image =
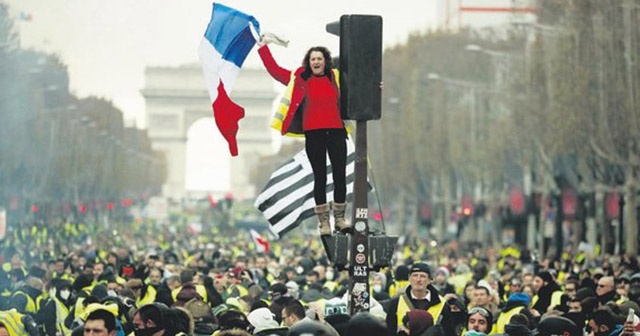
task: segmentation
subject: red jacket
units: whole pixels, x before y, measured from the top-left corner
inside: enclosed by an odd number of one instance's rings
[[[299,67],[293,74],[294,85],[287,113],[283,122],[281,132],[284,136],[285,133],[303,134],[302,121],[302,113],[297,113],[304,108],[304,100],[306,96],[308,88],[307,80],[311,74],[305,73],[305,67]],[[289,85],[292,78],[292,72],[278,65],[272,55],[267,45],[264,45],[257,50],[266,69],[273,78],[284,85]],[[332,71],[328,76],[339,97],[340,91]],[[340,109],[338,98],[338,112]]]

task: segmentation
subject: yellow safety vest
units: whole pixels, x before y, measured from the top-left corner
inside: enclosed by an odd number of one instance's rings
[[[9,336],[20,336],[27,335],[22,319],[23,315],[16,310],[12,309],[7,311],[0,311],[0,321],[6,328],[8,332]]]
[[[202,285],[196,284],[195,286],[196,292],[200,295],[203,300],[203,301],[208,302],[207,299],[207,295],[206,288]],[[173,290],[171,294],[172,294],[173,301],[177,301],[177,296],[182,289],[184,287],[180,286]]]
[[[33,313],[33,314],[37,313],[38,309],[36,302],[33,298],[32,298],[26,293],[20,290],[18,290],[13,294],[12,299],[17,295],[22,295],[26,297],[27,301],[27,303],[25,307],[25,312],[28,313]]]
[[[390,297],[394,297],[400,294],[406,287],[409,283],[409,281],[407,280],[398,280],[396,281],[390,285],[389,289],[389,293]]]
[[[339,284],[337,282],[333,281],[326,281],[323,285],[323,287],[327,289],[331,292],[335,292],[338,287]]]
[[[144,297],[142,298],[138,298],[137,302],[136,302],[138,307],[141,307],[142,305],[155,302],[156,297],[157,293],[155,288],[151,285],[147,285],[147,290]]]
[[[563,294],[563,292],[558,290],[552,293],[550,304],[547,308],[547,309],[552,308],[556,306],[561,304],[561,298]],[[530,306],[531,307],[532,307],[536,304],[540,297],[536,294],[532,299]],[[539,312],[543,314],[547,312]]]
[[[503,334],[505,329],[506,324],[510,322],[511,318],[515,315],[520,313],[524,308],[525,307],[520,306],[519,307],[515,307],[507,311],[501,313],[498,318],[497,322],[494,325],[492,329],[490,334],[494,334],[496,333]]]
[[[397,320],[397,325],[399,326],[403,325],[403,318],[410,310],[414,309],[413,304],[409,300],[405,292],[399,296],[398,307],[396,312]],[[428,308],[427,311],[431,314],[433,318],[434,324],[437,323],[439,317],[443,309],[444,305],[443,303],[444,299],[439,296],[440,299],[439,303]]]
[[[283,125],[283,123],[288,114],[294,87],[295,81],[295,71],[292,71],[290,79],[282,98],[274,115],[272,118],[271,127],[277,131],[281,132]],[[339,71],[336,69],[332,69],[336,83],[339,89]],[[292,137],[303,137],[305,134],[290,133],[288,132],[284,135]],[[346,129],[350,132],[349,128]]]
[[[53,298],[54,301],[56,306],[56,330],[64,335],[66,335],[69,331],[67,327],[65,325],[65,320],[67,317],[69,313],[69,308],[64,305],[58,298]]]

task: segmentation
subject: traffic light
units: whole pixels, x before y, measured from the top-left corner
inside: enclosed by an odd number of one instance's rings
[[[464,195],[462,196],[461,205],[461,212],[464,217],[471,217],[473,214],[473,206],[471,197],[468,195]]]
[[[341,113],[343,119],[362,121],[381,119],[382,46],[382,17],[377,15],[342,15],[339,22],[328,23],[326,27],[327,32],[340,36],[340,52],[339,59],[341,102]]]

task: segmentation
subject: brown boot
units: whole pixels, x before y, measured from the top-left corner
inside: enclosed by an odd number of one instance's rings
[[[336,230],[337,230],[343,233],[351,233],[352,229],[350,224],[346,222],[345,215],[346,203],[333,203],[332,206],[335,223]]]
[[[330,211],[329,204],[324,204],[315,206],[314,210],[318,218],[319,222],[319,227],[320,235],[331,235],[332,231],[331,232],[330,217]]]

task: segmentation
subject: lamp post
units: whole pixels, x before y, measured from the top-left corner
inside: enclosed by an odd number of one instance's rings
[[[444,77],[436,73],[427,73],[427,79],[433,81],[438,81],[450,87],[463,89],[467,94],[469,101],[468,109],[469,113],[468,138],[468,151],[476,154],[479,148],[478,139],[477,96],[478,91],[493,92],[486,84]],[[482,198],[482,178],[476,176],[473,182],[473,186],[467,191],[473,192],[476,203],[480,202]],[[463,192],[461,186],[460,178],[457,178],[456,199],[461,201]],[[474,236],[476,236],[480,231],[474,216],[469,213],[471,219]],[[453,129],[448,129],[450,135]],[[449,204],[446,209],[450,209]],[[450,199],[446,201],[451,202]]]

